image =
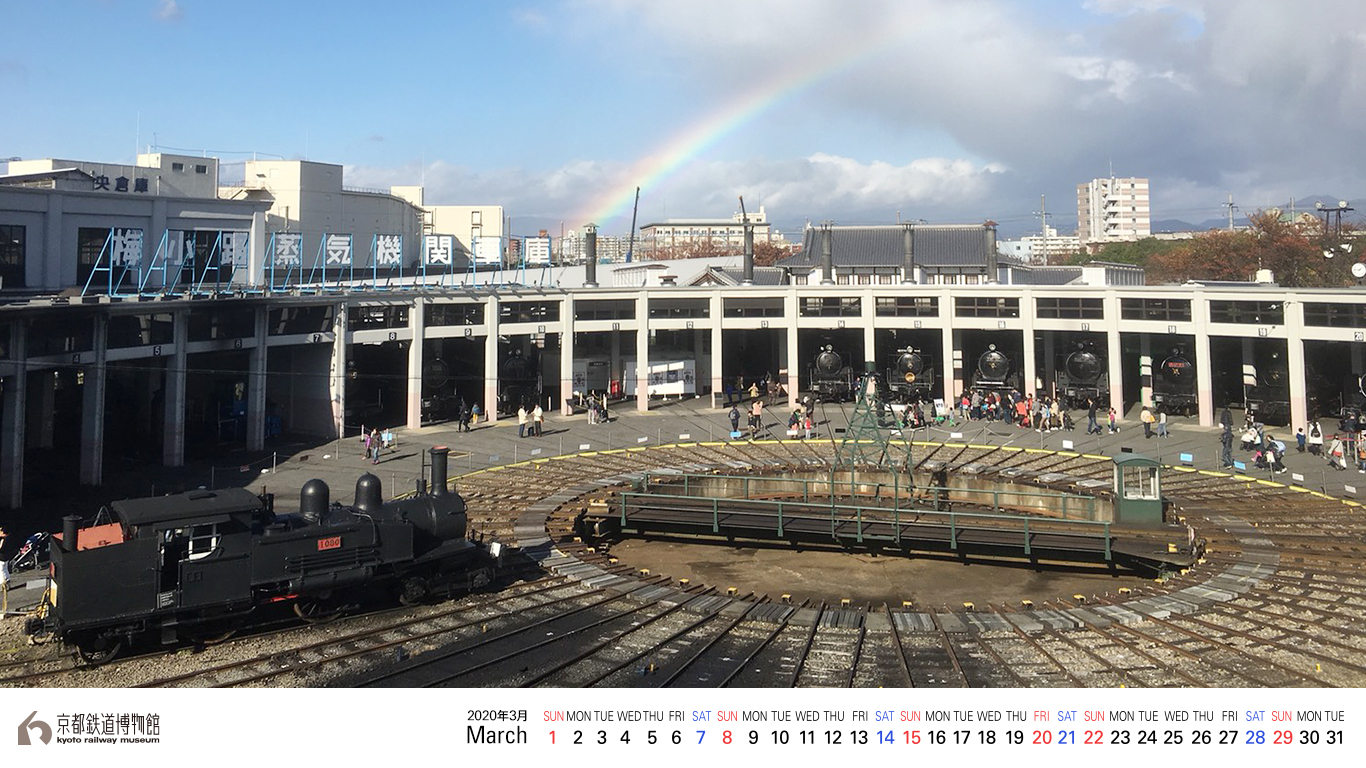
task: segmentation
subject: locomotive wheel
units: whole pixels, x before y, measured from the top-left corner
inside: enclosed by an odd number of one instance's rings
[[[338,607],[329,605],[320,600],[309,600],[294,603],[293,610],[298,617],[307,623],[314,624],[328,622],[338,617],[342,610]]]
[[[122,642],[101,636],[77,644],[77,655],[86,665],[97,666],[102,665],[111,661],[121,653],[123,646]]]
[[[399,586],[398,600],[402,605],[409,606],[418,604],[428,596],[429,592],[426,580],[418,576],[412,576],[402,580]]]

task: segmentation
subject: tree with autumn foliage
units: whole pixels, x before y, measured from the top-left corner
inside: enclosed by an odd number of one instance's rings
[[[1349,266],[1359,258],[1353,253],[1342,252],[1339,242],[1327,242],[1323,225],[1316,221],[1286,221],[1275,209],[1248,214],[1250,229],[1235,231],[1213,230],[1166,250],[1152,254],[1145,266],[1149,283],[1179,283],[1192,280],[1248,281],[1254,279],[1258,269],[1269,269],[1277,284],[1288,287],[1339,287],[1353,284]],[[1325,258],[1325,250],[1335,254],[1333,258]],[[1344,239],[1350,239],[1352,233],[1344,232]]]
[[[773,266],[780,260],[792,255],[791,249],[782,247],[771,242],[759,241],[754,243],[754,262],[756,266]]]

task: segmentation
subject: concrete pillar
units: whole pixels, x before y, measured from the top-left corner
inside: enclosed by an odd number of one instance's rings
[[[252,287],[261,287],[265,281],[264,277],[268,236],[266,229],[265,211],[257,211],[253,213],[249,234],[249,247],[248,268],[245,281]],[[239,276],[234,278],[240,280]]]
[[[93,363],[83,368],[82,405],[82,421],[79,464],[80,482],[85,485],[100,485],[102,481],[105,423],[105,396],[107,388],[107,344],[108,316],[100,313],[94,320],[94,340]]]
[[[409,429],[418,429],[421,425],[421,405],[423,393],[423,378],[425,322],[425,312],[426,302],[423,297],[416,297],[409,315],[409,328],[411,336],[407,357],[406,402],[406,424]]]
[[[1211,339],[1208,329],[1208,304],[1201,292],[1197,290],[1192,298],[1192,316],[1195,328],[1194,350],[1196,370],[1196,390],[1200,426],[1214,426],[1216,422],[1215,409],[1212,392],[1212,358]]]
[[[1038,369],[1036,357],[1036,346],[1034,330],[1035,302],[1034,297],[1031,291],[1025,290],[1020,299],[1020,309],[1022,324],[1022,355],[1024,359],[1022,367],[1022,394],[1036,393],[1041,389],[1038,377]]]
[[[575,311],[573,294],[567,292],[563,298],[561,309],[560,358],[560,371],[561,413],[565,416],[573,415],[569,402],[575,389],[573,378],[573,368],[575,349],[574,315]]]
[[[709,386],[711,379],[710,369],[712,362],[709,356],[705,354],[707,343],[707,333],[705,329],[696,328],[695,323],[692,335],[692,347],[694,359],[694,378],[695,396],[702,396],[703,390]]]
[[[711,348],[710,373],[713,402],[719,405],[725,401],[716,399],[725,393],[725,378],[723,368],[723,337],[722,326],[723,308],[721,295],[720,291],[714,291],[709,298],[709,309],[708,314],[711,324],[710,332],[711,336]]]
[[[67,257],[63,249],[63,194],[53,194],[47,196],[48,207],[44,221],[44,251],[41,265],[42,271],[42,288],[57,290],[74,284],[76,276],[76,259]]]
[[[624,391],[626,377],[621,355],[621,342],[622,332],[615,329],[609,332],[609,391],[611,381],[620,380]]]
[[[958,332],[954,330],[954,321],[952,299],[947,293],[941,293],[937,303],[939,315],[942,321],[941,346],[938,357],[941,367],[941,378],[945,401],[951,408],[957,406],[953,399],[962,391],[961,370],[962,366],[961,355],[961,339]]]
[[[860,304],[860,320],[863,331],[864,359],[874,363],[876,368],[876,324],[875,301],[872,290],[870,287],[862,292]],[[858,373],[863,373],[862,369]]]
[[[184,465],[187,371],[188,312],[183,310],[175,313],[173,321],[173,341],[171,354],[167,361],[163,383],[163,465],[169,467],[179,467]]]
[[[255,346],[250,352],[247,390],[247,448],[252,451],[260,451],[264,449],[265,435],[265,411],[268,363],[268,338],[269,310],[265,306],[256,310]]]
[[[966,361],[962,331],[954,329],[949,332],[950,346],[948,358],[949,362],[949,372],[947,380],[952,384],[952,394],[948,397],[956,398],[965,392],[968,381],[967,367],[976,361]]]
[[[1104,305],[1106,340],[1107,375],[1110,386],[1110,405],[1122,419],[1124,412],[1123,364],[1120,325],[1120,299],[1111,291],[1105,296]]]
[[[22,506],[28,377],[26,346],[26,322],[17,320],[10,323],[9,344],[10,360],[0,363],[0,369],[4,376],[2,401],[0,405],[4,410],[4,429],[0,436],[0,502],[12,510]]]
[[[637,383],[636,392],[637,410],[641,412],[649,411],[649,391],[648,387],[649,371],[649,333],[648,310],[648,292],[641,290],[638,295],[636,301],[636,377]]]
[[[1304,321],[1303,314],[1304,304],[1300,301],[1287,301],[1283,304],[1285,315],[1285,325],[1287,333],[1287,361],[1289,381],[1290,431],[1291,435],[1297,426],[1302,426],[1308,423],[1307,378],[1304,343]]]
[[[498,416],[499,374],[499,337],[500,309],[498,296],[490,294],[485,305],[485,325],[487,333],[484,352],[484,386],[483,407],[486,419],[491,423],[496,423]]]
[[[339,438],[345,438],[346,387],[349,355],[349,314],[344,305],[340,305],[334,322],[335,334],[331,352],[331,360],[329,368],[329,398],[331,403],[335,435]]]
[[[38,376],[37,409],[29,415],[34,419],[37,434],[35,436],[37,447],[44,449],[52,449],[54,444],[55,420],[55,379],[58,373],[56,369],[46,369]]]
[[[1145,405],[1153,405],[1153,378],[1155,371],[1154,361],[1151,349],[1151,338],[1149,333],[1140,333],[1140,381],[1141,387],[1140,402]]]
[[[799,397],[800,376],[801,362],[799,358],[798,307],[798,298],[795,291],[789,291],[784,298],[784,320],[785,332],[781,359],[787,370],[786,388],[789,395],[789,407],[794,407]]]

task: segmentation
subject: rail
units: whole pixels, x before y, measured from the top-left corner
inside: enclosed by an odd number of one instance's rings
[[[1002,496],[1058,502],[1061,519],[1072,520],[1070,513],[1076,512],[1078,521],[1095,521],[1097,500],[1094,496],[1061,492],[989,489],[953,488],[945,486],[920,486],[899,484],[899,473],[893,473],[893,483],[859,481],[852,474],[848,482],[831,478],[816,479],[752,475],[646,473],[637,484],[643,493],[651,493],[651,485],[678,488],[680,483],[684,497],[693,489],[701,489],[718,481],[739,481],[743,484],[741,496],[732,498],[752,499],[751,490],[754,484],[777,485],[788,483],[800,485],[803,503],[811,504],[813,498],[826,498],[833,508],[836,499],[835,490],[837,486],[851,487],[851,496],[870,496],[881,499],[884,490],[889,492],[888,499],[892,500],[894,509],[902,509],[903,490],[912,493],[911,500],[919,493],[932,502],[936,511],[949,502],[951,493],[962,495],[990,495],[992,511],[998,514],[1005,508],[1000,501]],[[813,495],[811,489],[813,485],[823,486],[823,492]],[[852,493],[857,488],[871,489],[872,493]]]
[[[950,549],[957,552],[963,532],[989,530],[994,533],[1019,533],[1022,538],[1022,552],[1031,556],[1035,537],[1043,534],[1103,541],[1105,561],[1112,561],[1113,536],[1110,522],[1083,520],[1062,521],[1049,518],[1034,518],[1024,515],[894,507],[890,508],[852,504],[813,504],[806,502],[759,499],[741,499],[625,491],[618,494],[619,524],[626,529],[630,522],[628,510],[631,506],[686,513],[711,510],[711,533],[720,535],[724,517],[776,517],[775,534],[781,540],[796,523],[829,521],[832,539],[848,538],[852,535],[841,530],[854,525],[852,537],[859,545],[868,540],[894,541],[899,547],[911,527],[937,527],[947,532]],[[870,527],[890,525],[892,536],[869,533]],[[744,504],[723,510],[723,502],[738,502]]]

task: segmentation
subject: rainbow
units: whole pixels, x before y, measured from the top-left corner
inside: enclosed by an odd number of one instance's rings
[[[805,61],[782,69],[773,76],[742,92],[718,109],[673,135],[658,148],[637,160],[620,174],[618,181],[588,203],[569,220],[579,227],[588,223],[601,223],[624,214],[633,205],[637,185],[643,190],[654,189],[690,161],[761,114],[804,90],[877,56],[899,38],[889,23],[881,37],[865,38],[841,51],[811,57]]]

